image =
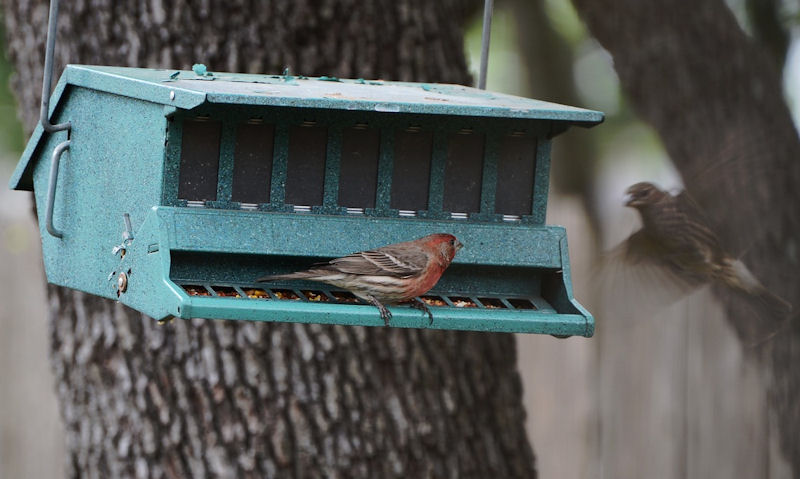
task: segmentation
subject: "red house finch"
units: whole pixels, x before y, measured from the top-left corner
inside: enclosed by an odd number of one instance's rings
[[[266,276],[256,281],[267,281],[300,279],[323,282],[348,290],[358,297],[377,307],[382,318],[388,327],[391,314],[383,303],[392,304],[413,300],[412,306],[427,313],[432,323],[432,314],[425,304],[415,298],[430,290],[438,281],[453,259],[457,251],[463,246],[452,234],[437,233],[411,241],[394,244],[372,250],[354,253],[325,263],[318,264],[307,270],[289,274]]]
[[[784,319],[791,311],[791,305],[781,298],[766,290],[744,264],[723,250],[717,237],[703,222],[699,209],[686,192],[674,196],[650,183],[642,181],[628,188],[626,206],[635,208],[640,214],[643,226],[626,240],[621,247],[624,260],[630,263],[649,263],[661,267],[686,286],[715,282],[744,298],[758,312],[764,312],[773,319]]]

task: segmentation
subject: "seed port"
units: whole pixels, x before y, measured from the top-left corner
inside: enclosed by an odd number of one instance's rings
[[[447,303],[439,296],[421,296],[419,299],[429,306],[442,307],[446,307]]]
[[[272,293],[277,299],[286,300],[302,300],[294,291],[286,289],[271,289]]]
[[[308,301],[313,302],[328,302],[329,300],[327,296],[323,292],[319,291],[307,290],[301,290],[302,294],[306,297]]]
[[[271,299],[325,303],[354,304],[365,304],[360,299],[348,291],[338,290],[295,290],[282,288],[269,290],[250,286],[228,286],[185,284],[179,285],[191,296],[212,296],[236,298],[263,299]],[[425,295],[417,298],[426,305],[436,307],[474,308],[485,309],[538,310],[534,300],[528,298],[484,297]]]
[[[242,296],[233,287],[223,286],[212,286],[212,287],[219,297],[233,297],[238,298]]]
[[[465,297],[451,297],[449,298],[453,306],[460,308],[477,308],[478,306],[472,299]]]
[[[194,285],[182,285],[182,288],[191,296],[211,296],[211,293],[208,292],[204,286]]]
[[[340,303],[355,303],[359,302],[357,297],[351,293],[344,291],[331,291],[332,296]]]
[[[505,308],[505,305],[499,299],[495,298],[488,298],[480,297],[482,298],[477,298],[480,303],[487,309],[496,309]]]
[[[249,288],[244,290],[244,291],[248,298],[257,299],[269,299],[269,293],[263,289],[255,288]]]
[[[516,309],[534,310],[538,308],[528,299],[520,298],[508,298],[507,301]]]

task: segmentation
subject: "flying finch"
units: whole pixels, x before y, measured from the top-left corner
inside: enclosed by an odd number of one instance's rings
[[[394,244],[371,250],[359,252],[316,265],[307,270],[288,274],[267,276],[258,279],[257,281],[296,280],[318,281],[348,290],[358,297],[377,307],[384,322],[388,327],[391,313],[384,304],[395,304],[412,300],[412,306],[427,313],[432,323],[432,314],[425,304],[416,298],[430,290],[438,281],[453,259],[457,251],[464,246],[451,234],[437,233],[411,241]]]
[[[648,263],[658,267],[686,286],[692,286],[708,283],[717,283],[743,298],[759,313],[763,312],[774,319],[784,319],[791,311],[791,305],[781,298],[766,290],[744,264],[724,251],[717,237],[705,224],[699,209],[686,192],[673,195],[648,182],[633,184],[626,192],[626,205],[639,211],[642,221],[642,228],[633,234],[621,245],[623,258],[626,262],[635,264]]]

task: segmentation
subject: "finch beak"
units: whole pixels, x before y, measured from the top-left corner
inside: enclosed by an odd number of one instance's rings
[[[634,198],[630,193],[626,193],[624,197],[623,196],[624,205],[631,207],[634,202]]]
[[[463,248],[463,244],[460,241],[456,240],[455,248],[456,252]]]

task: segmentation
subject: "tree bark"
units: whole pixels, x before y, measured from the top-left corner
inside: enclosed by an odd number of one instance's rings
[[[800,199],[800,141],[783,98],[779,72],[770,56],[744,34],[723,1],[688,2],[677,0],[646,2],[635,0],[573,0],[592,33],[611,54],[621,82],[637,112],[658,131],[669,154],[681,174],[688,191],[704,207],[728,250],[739,256],[769,289],[800,307],[800,276],[797,272],[800,261],[797,240],[800,235],[800,215],[796,214]],[[800,379],[796,366],[800,360],[800,323],[796,316],[768,342],[765,357],[772,357],[765,370],[783,449],[796,474],[800,473]],[[753,320],[745,309],[727,300],[728,318],[745,343],[776,325]]]
[[[177,321],[163,326],[119,304],[51,285],[49,295],[52,366],[65,427],[69,476],[111,477],[535,477],[534,456],[526,437],[513,335],[205,320]],[[295,74],[469,83],[460,23],[475,2],[463,0],[429,2],[410,0],[362,2],[342,0],[256,2],[241,0],[173,1],[62,1],[56,62],[59,72],[66,62],[184,69],[199,61],[216,71],[278,72],[288,65]],[[38,114],[48,2],[41,0],[4,1],[9,53],[17,71],[13,86],[22,107],[23,122],[31,132]]]

